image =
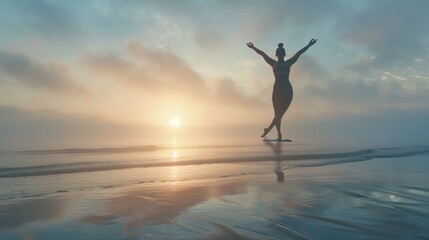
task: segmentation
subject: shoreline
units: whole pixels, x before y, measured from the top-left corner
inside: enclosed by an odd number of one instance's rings
[[[67,239],[281,239],[330,239],[334,238],[355,239],[368,238],[387,239],[422,238],[429,234],[426,227],[429,222],[429,188],[425,185],[429,180],[429,168],[428,153],[416,156],[389,157],[356,162],[344,161],[336,164],[307,167],[288,168],[289,161],[270,161],[210,164],[191,166],[167,166],[142,169],[136,168],[111,171],[52,175],[48,176],[2,179],[9,182],[11,191],[20,191],[18,179],[39,180],[40,184],[50,182],[45,190],[62,188],[47,195],[21,197],[0,200],[0,239],[56,239],[59,235]],[[274,171],[281,168],[286,178],[279,182]],[[149,174],[158,180],[144,180],[151,178]],[[67,183],[72,190],[66,190]]]

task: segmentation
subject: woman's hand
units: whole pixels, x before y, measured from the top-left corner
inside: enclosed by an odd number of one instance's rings
[[[252,42],[248,42],[250,43],[246,43],[246,44],[249,48],[254,49],[254,46]]]
[[[308,45],[310,46],[314,45],[317,41],[317,39],[311,39]]]

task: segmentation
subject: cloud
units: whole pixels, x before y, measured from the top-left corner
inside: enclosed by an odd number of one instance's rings
[[[151,70],[153,75],[157,76],[151,79],[168,84],[172,89],[184,91],[190,90],[197,95],[205,95],[206,89],[203,77],[189,66],[184,60],[169,51],[156,50],[148,48],[139,42],[133,41],[129,41],[127,45],[127,50],[141,61],[145,62]]]
[[[150,82],[148,74],[145,72],[145,68],[143,68],[137,64],[131,61],[121,57],[115,54],[91,54],[87,55],[83,58],[83,62],[91,73],[103,78],[108,78],[120,81],[126,84],[138,85],[148,87]]]
[[[218,21],[215,20],[222,18],[214,8],[216,4],[211,2],[200,3],[196,1],[170,1],[166,0],[154,1],[144,1],[126,0],[124,1],[112,1],[104,2],[104,9],[113,9],[132,24],[135,19],[144,19],[143,28],[147,27],[146,35],[150,35],[161,41],[182,40],[191,38],[199,47],[206,49],[218,51],[224,49],[227,44],[227,39],[222,28],[217,28]]]
[[[88,90],[74,83],[68,68],[66,66],[55,63],[43,64],[35,60],[30,57],[20,53],[13,52],[2,50],[0,50],[0,76],[12,80],[19,82],[27,86],[54,91],[73,93],[87,93]]]
[[[429,130],[427,127],[427,120],[429,117],[429,111],[426,109],[384,108],[380,107],[375,111],[357,114],[351,114],[345,113],[337,115],[333,118],[319,118],[315,119],[307,118],[300,118],[300,120],[291,120],[288,125],[288,133],[291,138],[300,142],[323,142],[326,144],[334,144],[342,146],[349,144],[352,146],[392,146],[396,145],[400,146],[428,144],[429,138]]]
[[[89,147],[98,146],[118,146],[142,144],[153,144],[159,142],[170,142],[172,137],[171,129],[167,127],[168,120],[162,125],[156,125],[141,123],[116,122],[93,115],[65,114],[57,111],[47,110],[28,110],[14,106],[0,105],[0,150],[52,149]],[[233,139],[238,136],[242,138],[255,136],[259,134],[260,129],[257,125],[244,122],[240,115],[240,109],[229,110],[224,107],[214,109],[212,105],[204,104],[205,111],[201,113],[203,120],[208,121],[209,125],[189,125],[185,122],[181,129],[175,132],[182,143],[188,142],[192,144],[201,143],[205,141],[211,144],[217,140]],[[229,118],[241,118],[238,124],[224,122]],[[213,124],[213,118],[222,117],[222,124]],[[155,104],[155,100],[145,104]],[[145,111],[148,115],[153,113]],[[141,105],[138,109],[144,109]]]
[[[240,0],[236,1],[220,0],[217,2],[220,8],[227,13],[232,25],[237,24],[235,27],[246,37],[251,38],[260,37],[277,30],[279,27],[284,25],[298,27],[308,26],[314,23],[319,22],[329,17],[334,13],[338,12],[341,7],[340,2],[335,0],[322,1],[312,0],[299,1],[291,0],[276,0],[267,2],[262,0]]]
[[[299,60],[292,68],[290,79],[295,91],[293,104],[291,110],[297,113],[307,115],[333,118],[344,113],[352,114],[377,112],[381,109],[403,109],[407,108],[416,109],[428,109],[427,101],[429,101],[427,93],[427,88],[423,87],[417,88],[410,88],[414,83],[407,78],[387,72],[382,75],[378,75],[372,70],[366,70],[361,72],[353,69],[351,73],[349,64],[335,71],[330,71],[322,66],[318,59],[314,58],[310,55],[303,55]]]
[[[108,9],[116,9],[120,12],[125,12],[128,18],[140,18],[144,14],[147,19],[151,19],[156,28],[151,30],[157,32],[157,38],[161,35],[175,38],[179,40],[188,39],[186,33],[200,47],[208,52],[217,53],[229,50],[234,40],[243,42],[242,38],[251,39],[260,38],[275,31],[282,31],[284,26],[291,30],[303,27],[307,27],[330,18],[335,13],[341,12],[342,4],[337,0],[327,0],[323,1],[311,0],[272,0],[268,2],[261,0],[238,0],[234,1],[220,0],[202,2],[198,1],[139,1],[129,0],[127,1],[112,1],[107,3]]]
[[[51,1],[0,1],[0,26],[3,38],[4,49],[22,49],[18,52],[0,50],[0,77],[4,83],[10,81],[12,91],[20,83],[23,89],[30,87],[60,93],[77,93],[86,91],[73,76],[85,75],[88,69],[88,86],[98,86],[97,91],[83,108],[75,107],[80,104],[67,94],[60,102],[52,101],[47,93],[39,103],[26,103],[22,90],[17,94],[8,92],[7,84],[3,101],[8,104],[37,108],[50,107],[67,112],[75,111],[85,113],[94,112],[125,121],[161,122],[172,115],[169,110],[176,107],[196,123],[219,124],[230,124],[233,117],[236,124],[256,122],[254,114],[258,110],[258,122],[271,118],[272,110],[270,100],[273,77],[259,57],[247,49],[243,39],[255,40],[263,49],[285,38],[288,48],[296,49],[307,33],[317,34],[320,39],[317,44],[302,56],[291,72],[291,81],[295,90],[294,101],[285,119],[313,116],[335,118],[344,114],[368,114],[384,109],[427,109],[428,96],[427,65],[428,54],[427,1],[373,1],[354,3],[338,0],[276,0],[268,1],[258,0],[170,1],[108,0],[85,4],[73,2],[61,4]],[[82,56],[83,65],[69,68],[58,63],[71,61]],[[136,41],[129,41],[123,49],[115,48],[128,39],[140,39]],[[252,63],[239,63],[243,57],[248,57]],[[48,63],[45,58],[55,58],[57,63]],[[172,47],[157,48],[157,44]],[[109,109],[112,103],[117,109]],[[80,38],[72,39],[77,33]]]
[[[426,23],[429,22],[429,15],[426,13],[429,8],[429,2],[425,0],[402,1],[400,0],[378,1],[370,2],[368,7],[338,22],[338,34],[344,39],[352,43],[356,43],[367,48],[375,57],[372,63],[381,66],[408,62],[420,57],[427,57],[429,30]]]
[[[32,149],[39,148],[52,148],[68,146],[89,146],[95,143],[99,144],[110,145],[117,143],[123,145],[127,142],[136,143],[132,140],[141,139],[141,136],[155,136],[160,135],[159,129],[146,125],[116,123],[96,116],[86,115],[66,114],[55,111],[41,110],[28,110],[12,106],[0,105],[0,149],[24,149],[28,148]]]
[[[217,80],[217,85],[215,89],[215,94],[217,100],[227,103],[234,103],[243,106],[248,107],[249,109],[263,106],[266,107],[266,105],[258,98],[244,95],[237,85],[233,79],[226,77]]]
[[[320,59],[316,59],[316,58],[309,54],[305,54],[300,57],[297,63],[294,64],[291,69],[290,78],[291,80],[295,80],[299,85],[304,86],[316,85],[317,86],[326,83],[326,80],[333,79],[333,73],[323,67],[320,62]]]
[[[106,54],[91,54],[87,55],[83,58],[83,62],[89,71],[97,76],[110,79],[117,80],[126,85],[133,87],[139,87],[147,93],[156,93],[161,96],[164,95],[172,95],[191,100],[195,102],[203,101],[208,103],[212,102],[239,105],[247,104],[249,101],[255,103],[261,103],[258,98],[250,97],[241,91],[236,83],[233,79],[227,77],[216,79],[208,79],[197,72],[183,59],[169,51],[149,48],[136,41],[129,41],[127,45],[128,54],[125,56],[120,56],[112,53]]]
[[[206,28],[205,30],[199,31],[195,31],[194,36],[195,39],[199,46],[204,49],[210,51],[217,51],[222,50],[226,48],[228,44],[228,41],[225,36],[221,31],[211,28]]]
[[[1,3],[3,10],[10,10],[1,15],[7,18],[8,26],[6,26],[9,31],[16,33],[21,32],[28,35],[28,33],[35,34],[39,37],[50,39],[55,39],[63,41],[68,40],[75,35],[76,32],[79,31],[78,18],[68,9],[61,5],[51,3],[41,0],[32,1],[26,0],[15,0],[17,1],[3,2]],[[14,17],[12,17],[8,14],[13,11]]]

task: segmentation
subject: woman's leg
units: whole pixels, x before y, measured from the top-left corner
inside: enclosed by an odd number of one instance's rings
[[[260,136],[262,137],[266,136],[272,129],[275,125],[276,127],[278,120],[279,122],[278,112],[280,111],[281,103],[274,95],[273,98],[273,103],[274,113],[274,117],[272,121],[268,127],[266,128],[264,128],[264,133]]]
[[[261,138],[265,137],[271,130],[274,126],[275,124],[275,118],[274,118],[271,123],[267,128],[264,128],[264,131],[262,135],[261,134]]]
[[[277,140],[281,140],[282,139],[281,128],[281,116],[276,122],[276,123],[275,125],[277,130],[278,136]]]
[[[282,104],[281,102],[276,100],[277,99],[273,99],[274,115],[275,115],[272,121],[268,127],[266,128],[264,128],[264,133],[260,136],[262,137],[266,136],[272,129],[275,125],[276,127],[278,132],[279,132],[280,126],[281,118],[284,113],[284,111],[282,115],[281,112],[282,112],[281,108],[282,108],[281,104]]]
[[[272,103],[273,103],[274,113],[274,117],[271,123],[268,127],[264,129],[264,132],[261,137],[263,137],[267,135],[272,129],[275,125],[278,133],[278,140],[281,140],[282,136],[281,131],[281,119],[289,107],[291,103],[293,96],[292,88],[288,89],[287,88],[285,92],[279,92],[280,89],[276,88],[276,85],[273,90]],[[286,98],[285,100],[285,96],[287,96]]]
[[[280,102],[280,100],[275,108],[277,110],[275,114],[275,118],[273,121],[275,120],[275,125],[277,130],[278,136],[277,140],[281,140],[282,139],[281,126],[281,120],[283,116],[289,107],[292,99],[291,99],[284,102]]]

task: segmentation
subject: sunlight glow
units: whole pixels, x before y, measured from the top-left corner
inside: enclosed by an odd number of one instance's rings
[[[181,126],[181,119],[177,117],[171,117],[169,121],[169,125],[174,128],[177,128]]]
[[[172,159],[176,159],[177,157],[177,151],[175,150],[173,151],[172,151],[170,156],[171,156]]]

